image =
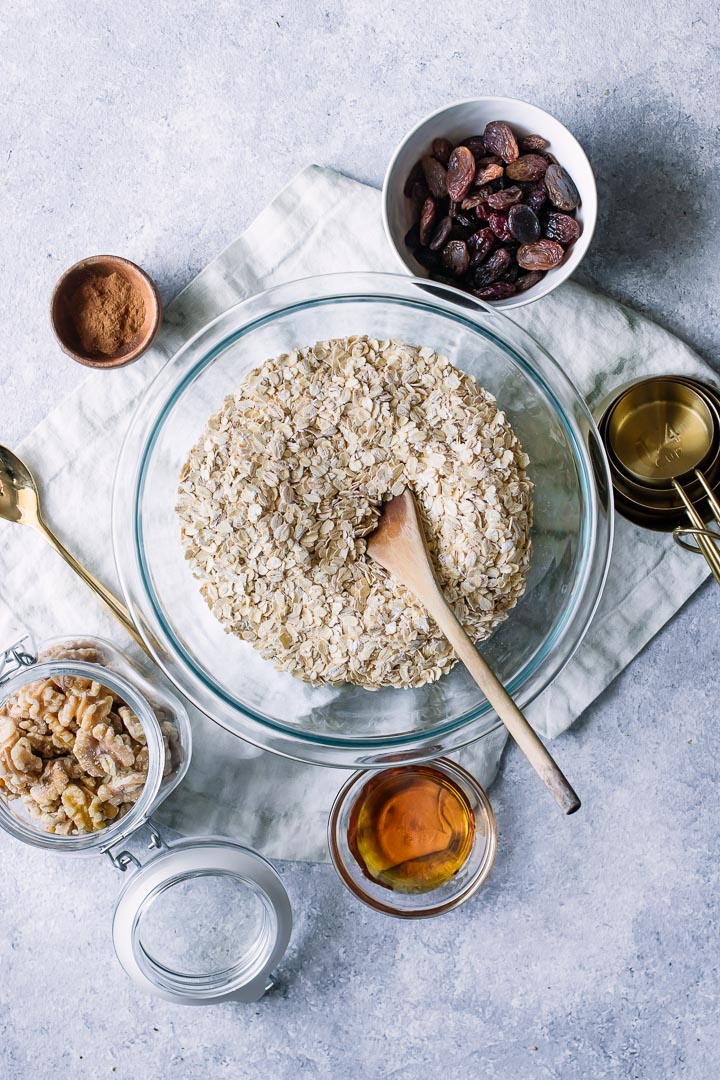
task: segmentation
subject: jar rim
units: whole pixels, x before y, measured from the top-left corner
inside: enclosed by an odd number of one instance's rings
[[[48,850],[65,853],[76,852],[104,852],[139,828],[148,817],[157,797],[163,778],[165,751],[160,725],[156,715],[147,700],[129,680],[115,671],[100,664],[76,660],[49,659],[42,660],[19,671],[4,683],[0,695],[0,703],[25,686],[49,677],[66,676],[92,679],[116,693],[133,711],[141,723],[147,739],[148,757],[148,774],[140,797],[127,814],[97,832],[68,836],[48,832],[34,825],[30,819],[26,822],[11,810],[9,800],[0,795],[0,828],[22,842]]]

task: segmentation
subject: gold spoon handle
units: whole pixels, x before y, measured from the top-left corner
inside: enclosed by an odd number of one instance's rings
[[[693,526],[698,529],[697,542],[709,566],[716,581],[720,584],[720,552],[713,541],[707,539],[703,534],[705,530],[705,523],[682,486],[677,480],[673,479],[672,483],[683,501],[688,516]]]
[[[126,607],[67,550],[45,522],[38,514],[37,518],[27,523],[36,528],[64,560],[99,597],[122,624],[127,632],[146,653],[150,655],[136,628]]]
[[[581,804],[579,798],[555,761],[508,692],[476,648],[448,605],[440,590],[436,588],[434,595],[428,590],[422,598],[429,612],[445,636],[450,642],[455,652],[500,718],[517,744],[563,811],[568,815],[579,809]]]

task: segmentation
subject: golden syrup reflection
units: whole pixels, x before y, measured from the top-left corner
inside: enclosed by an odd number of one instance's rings
[[[472,849],[475,831],[475,816],[467,797],[460,787],[440,771],[430,766],[408,766],[385,770],[369,779],[357,797],[350,816],[348,835],[349,848],[366,877],[384,887],[399,892],[429,892],[445,884],[461,869]]]

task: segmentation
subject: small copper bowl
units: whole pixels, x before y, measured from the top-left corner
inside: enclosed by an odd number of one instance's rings
[[[56,283],[51,302],[51,319],[53,330],[63,351],[77,362],[92,368],[114,368],[124,366],[138,359],[150,346],[160,327],[162,315],[161,301],[155,283],[140,267],[128,260],[117,256],[101,255],[85,259],[71,266]],[[88,353],[82,347],[70,313],[70,299],[85,280],[98,274],[109,275],[116,272],[126,279],[143,297],[145,308],[145,318],[140,329],[133,339],[115,353],[106,355],[98,352]]]

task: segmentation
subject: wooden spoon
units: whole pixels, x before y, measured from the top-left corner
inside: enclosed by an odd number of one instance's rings
[[[465,632],[446,601],[437,581],[412,492],[407,488],[403,493],[384,504],[378,527],[367,539],[367,553],[408,588],[426,609],[451,644],[454,650],[562,810],[568,815],[577,811],[582,804],[562,772],[523,714]]]

